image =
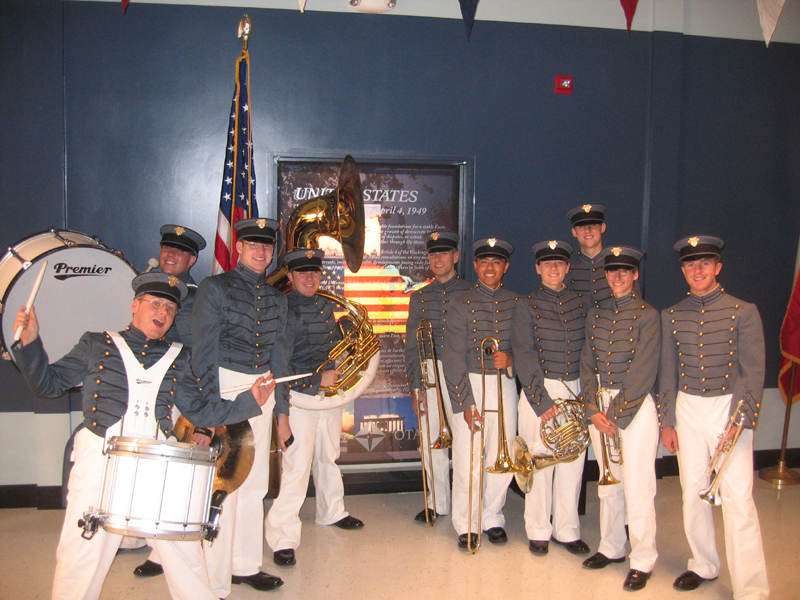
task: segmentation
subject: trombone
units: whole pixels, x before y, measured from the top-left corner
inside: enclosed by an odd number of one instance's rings
[[[484,449],[485,443],[484,424],[480,423],[480,464],[479,491],[482,499],[483,485],[483,471],[494,474],[503,474],[520,472],[524,469],[511,460],[505,428],[502,386],[503,368],[486,368],[486,357],[491,356],[500,346],[500,340],[491,336],[487,336],[481,341],[480,350],[482,397],[482,416],[489,412],[496,412],[498,416],[498,449],[496,461],[492,466],[485,468]],[[479,510],[478,521],[478,532],[473,535],[472,528],[472,517],[474,477],[473,473],[474,463],[474,447],[475,427],[477,420],[473,406],[473,419],[470,429],[470,453],[469,502],[468,512],[469,524],[467,547],[471,553],[475,553],[481,545],[480,536],[482,529],[482,510]],[[494,372],[496,376],[497,394],[497,409],[486,409],[486,372]]]
[[[714,476],[709,489],[699,493],[700,500],[712,506],[719,504],[718,490],[733,449],[737,442],[743,430],[746,416],[743,406],[744,401],[742,398],[738,403],[736,410],[729,420],[724,432],[718,438],[718,442],[706,473],[708,477]],[[725,457],[721,465],[717,468],[720,458],[724,452]],[[735,430],[732,438],[728,439],[731,430]]]
[[[618,428],[614,435],[609,437],[598,430],[600,437],[600,442],[603,467],[602,475],[597,485],[613,485],[621,483],[612,473],[610,467],[611,464],[623,465],[622,444]],[[596,394],[596,403],[600,412],[608,413],[607,412],[611,402],[611,389],[601,387],[600,375],[597,375],[598,387]],[[609,402],[604,401],[607,397]]]
[[[430,471],[430,485],[433,504],[433,510],[428,510],[428,477],[426,471],[426,450],[421,442],[420,448],[426,523],[432,527],[436,520],[436,502],[435,485],[433,474],[432,450],[449,449],[452,445],[452,436],[449,429],[444,403],[440,378],[438,370],[435,346],[431,321],[427,319],[422,319],[416,331],[418,356],[421,369],[421,388],[417,403],[417,409],[420,426],[424,417],[427,436],[427,461]],[[423,405],[422,395],[434,387],[436,391],[439,420],[439,433],[437,439],[431,443],[431,432],[428,413],[427,404]],[[433,375],[431,380],[428,365],[428,360],[432,361]]]

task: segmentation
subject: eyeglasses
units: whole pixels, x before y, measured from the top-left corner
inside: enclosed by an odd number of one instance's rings
[[[254,249],[266,249],[271,248],[275,245],[271,244],[244,240],[244,244],[248,246],[249,248]]]
[[[162,300],[152,300],[144,298],[139,298],[139,300],[149,303],[156,311],[161,311],[163,308],[170,315],[174,317],[177,313],[178,309],[175,305]]]

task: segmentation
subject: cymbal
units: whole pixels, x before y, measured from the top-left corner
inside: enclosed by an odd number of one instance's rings
[[[216,463],[216,472],[213,491],[222,490],[229,494],[239,488],[246,479],[250,472],[253,464],[255,452],[254,439],[252,429],[248,421],[238,423],[215,428],[215,434],[211,444],[218,449],[218,457]],[[172,429],[176,436],[181,442],[190,443],[196,427],[181,414]]]

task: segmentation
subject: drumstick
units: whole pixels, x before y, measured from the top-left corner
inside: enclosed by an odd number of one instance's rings
[[[42,282],[48,262],[46,259],[42,265],[42,267],[36,279],[26,305],[25,312],[29,314]],[[17,329],[14,336],[14,342],[19,341],[19,340],[24,329],[24,325],[20,325]]]
[[[158,260],[154,258],[149,258],[148,263],[149,267],[141,274],[145,274],[148,273],[153,269],[159,266],[159,264]]]
[[[273,380],[276,384],[296,380],[313,375],[313,371],[308,373],[306,373],[278,378]],[[241,385],[225,388],[220,391],[221,394],[230,394],[235,392],[239,392],[247,390],[251,388],[253,384],[245,384]],[[260,385],[264,386],[270,385],[266,382]]]

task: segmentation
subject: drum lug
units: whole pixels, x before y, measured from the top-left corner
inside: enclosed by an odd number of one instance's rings
[[[81,534],[82,537],[87,540],[92,539],[97,532],[101,524],[101,517],[93,512],[93,507],[90,507],[89,511],[84,513],[83,518],[78,520],[78,526],[83,528],[84,530]]]
[[[74,241],[66,239],[59,234],[58,230],[51,228],[50,233],[57,239],[65,245],[70,248],[74,247],[76,245]]]
[[[9,247],[8,252],[18,260],[19,260],[22,265],[22,270],[24,271],[31,267],[33,263],[31,261],[23,259],[13,248]]]

